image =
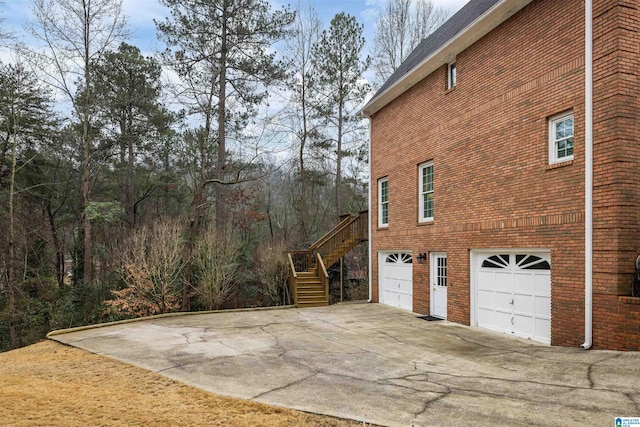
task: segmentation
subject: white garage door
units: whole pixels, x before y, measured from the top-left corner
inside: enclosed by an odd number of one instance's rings
[[[477,326],[549,344],[551,332],[550,311],[551,303],[550,252],[501,251],[499,252],[476,252],[475,256],[476,310]]]
[[[412,277],[412,257],[410,253],[392,252],[394,253],[379,253],[379,299],[380,303],[412,311],[412,294],[413,290]]]

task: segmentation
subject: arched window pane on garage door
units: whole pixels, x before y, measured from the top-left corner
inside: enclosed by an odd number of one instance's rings
[[[508,267],[510,260],[510,256],[506,254],[501,255],[494,255],[489,257],[483,261],[482,266],[484,268],[504,268]]]
[[[549,262],[537,256],[533,255],[518,254],[516,257],[516,265],[522,269],[529,270],[550,270],[551,268]]]
[[[388,263],[412,264],[412,257],[410,254],[404,253],[394,253],[387,256],[385,262]]]

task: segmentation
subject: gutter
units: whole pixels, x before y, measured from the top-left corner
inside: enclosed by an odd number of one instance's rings
[[[369,276],[368,274],[369,296],[367,302],[370,303],[372,302],[372,236],[372,187],[372,168],[371,163],[372,141],[372,121],[370,117],[368,117],[369,121],[369,133],[368,156],[368,171],[369,175],[368,198],[368,234],[369,232],[368,241],[368,266]]]
[[[585,341],[580,347],[586,350],[592,347],[592,321],[593,285],[593,31],[592,0],[585,0],[585,333]]]

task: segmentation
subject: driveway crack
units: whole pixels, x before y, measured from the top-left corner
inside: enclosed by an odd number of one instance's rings
[[[438,396],[433,399],[424,402],[423,408],[412,415],[414,416],[412,417],[416,418],[420,416],[426,412],[432,404],[433,404],[439,401],[448,396],[451,392],[451,390],[447,390],[446,392],[442,393]]]
[[[190,339],[188,335],[191,333],[188,332],[186,333],[181,334],[185,340],[186,344],[191,344],[191,343]]]
[[[264,392],[257,394],[249,399],[254,400],[262,397],[267,394],[278,391],[283,390],[290,387],[301,383],[313,377],[318,374],[315,371],[314,373],[299,379],[291,382],[282,386],[277,387]]]
[[[378,331],[378,333],[388,338],[393,340],[398,343],[401,344],[407,345],[408,343],[405,342],[400,340],[397,338],[387,333],[382,331]]]
[[[456,333],[452,333],[450,334],[454,336],[465,342],[467,342],[471,344],[483,347],[489,349],[496,350],[496,347],[489,346],[480,342],[476,340],[471,339],[467,337],[464,337]]]
[[[592,372],[594,364],[590,364],[587,369],[587,373],[586,374],[589,385],[589,389],[593,389],[594,387],[594,382],[592,376]]]
[[[636,401],[631,393],[624,393],[624,394],[632,403],[635,407],[635,413],[640,413],[640,404]]]

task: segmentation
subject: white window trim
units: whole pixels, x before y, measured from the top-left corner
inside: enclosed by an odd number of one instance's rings
[[[434,164],[432,160],[419,165],[418,174],[418,196],[419,222],[431,222],[434,220],[434,216],[428,217],[424,217],[424,200],[423,195],[429,193],[434,194],[434,189],[427,192],[423,192],[422,180],[423,174],[424,169],[430,166],[433,167]],[[435,179],[435,169],[433,175]]]
[[[567,156],[558,158],[557,153],[555,135],[555,131],[556,123],[560,121],[564,120],[570,117],[574,118],[574,131],[573,135],[574,141],[574,152],[575,150],[575,119],[573,116],[573,110],[567,111],[549,118],[548,121],[548,141],[549,163],[550,165],[567,161],[570,161],[574,159],[574,155]]]
[[[447,67],[447,88],[448,90],[452,89],[456,87],[457,81],[457,68],[456,61],[452,61],[454,62],[449,63]],[[455,77],[453,74],[454,70],[455,72]]]
[[[378,228],[385,228],[389,226],[389,186],[388,181],[389,183],[388,177],[383,177],[378,180]],[[383,224],[383,213],[382,190],[382,184],[386,182],[387,184],[387,199],[386,203],[387,209],[387,222]]]

